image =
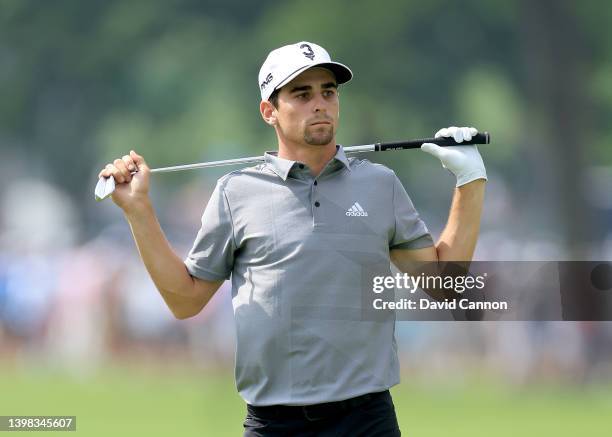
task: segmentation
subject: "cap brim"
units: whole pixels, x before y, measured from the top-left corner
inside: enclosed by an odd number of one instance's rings
[[[308,69],[315,67],[320,67],[328,69],[334,73],[336,80],[338,84],[342,84],[347,82],[351,80],[353,76],[352,71],[348,67],[343,64],[335,62],[324,62],[316,64],[310,64],[303,67],[297,70],[291,74],[276,86],[274,89],[275,90],[279,89],[286,85],[300,74]]]

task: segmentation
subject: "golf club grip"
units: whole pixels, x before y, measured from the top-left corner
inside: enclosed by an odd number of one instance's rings
[[[375,151],[385,151],[420,148],[423,143],[433,143],[443,147],[450,146],[484,144],[490,144],[490,136],[488,132],[482,132],[484,133],[479,133],[473,136],[471,140],[460,142],[455,141],[453,137],[447,137],[429,138],[406,141],[382,143],[375,143]]]

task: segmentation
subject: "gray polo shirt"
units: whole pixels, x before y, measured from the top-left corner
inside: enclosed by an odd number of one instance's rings
[[[341,146],[337,146],[337,152],[318,177],[314,178],[305,164],[280,158],[270,151],[262,164],[227,174],[219,180],[203,214],[202,226],[184,263],[191,275],[208,280],[232,279],[232,297],[237,339],[235,374],[237,389],[247,403],[258,406],[278,404],[303,405],[341,400],[367,393],[381,391],[399,383],[399,367],[394,330],[395,318],[393,311],[375,320],[363,319],[362,293],[372,293],[372,275],[391,275],[389,253],[390,248],[421,248],[433,245],[432,238],[395,173],[386,167],[366,160],[346,157]]]

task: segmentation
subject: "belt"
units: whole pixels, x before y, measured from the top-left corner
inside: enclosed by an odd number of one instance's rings
[[[331,402],[300,406],[281,405],[261,406],[254,406],[247,403],[247,409],[252,415],[262,418],[304,418],[311,421],[319,420],[352,410],[374,398],[388,394],[388,389],[382,392],[370,393],[340,401]]]

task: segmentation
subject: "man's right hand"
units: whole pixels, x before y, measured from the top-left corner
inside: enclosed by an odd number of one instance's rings
[[[132,208],[136,208],[144,201],[148,201],[149,182],[150,170],[143,157],[132,150],[129,155],[125,155],[120,159],[116,159],[111,163],[107,164],[105,168],[99,173],[98,177],[107,177],[114,176],[116,187],[111,197],[114,203],[126,212]]]

